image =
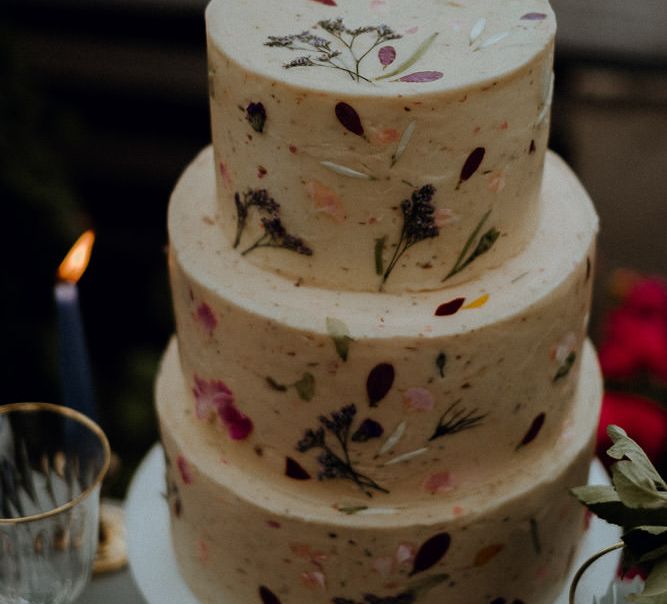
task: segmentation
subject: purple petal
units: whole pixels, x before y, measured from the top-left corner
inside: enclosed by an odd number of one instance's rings
[[[399,79],[403,82],[417,83],[432,82],[440,79],[445,75],[441,72],[437,71],[424,71],[422,72],[417,72],[410,74],[404,76]]]
[[[521,17],[521,20],[538,21],[544,20],[547,18],[547,14],[535,12],[531,12],[526,14]]]
[[[415,557],[413,569],[410,576],[429,569],[439,562],[447,552],[451,543],[451,536],[447,533],[441,533],[431,538],[421,546]]]
[[[521,442],[518,446],[517,449],[521,448],[531,443],[539,434],[545,422],[546,417],[546,413],[542,413],[536,417],[531,425],[531,426]]]
[[[395,48],[392,46],[384,46],[379,49],[378,54],[379,59],[381,64],[385,67],[391,65],[395,61],[397,54]]]
[[[388,393],[391,389],[393,385],[395,377],[395,371],[393,365],[386,363],[381,363],[372,369],[367,379],[367,392],[370,406],[375,407]]]
[[[359,115],[355,109],[350,105],[344,102],[339,102],[335,108],[335,114],[341,124],[348,130],[359,136],[364,136],[364,129]]]
[[[478,147],[471,152],[466,161],[462,169],[459,182],[457,188],[464,182],[470,179],[477,171],[481,165],[486,153],[486,149],[482,147]]]

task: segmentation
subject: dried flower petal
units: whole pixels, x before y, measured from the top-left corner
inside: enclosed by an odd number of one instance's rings
[[[340,320],[332,317],[326,317],[326,326],[329,336],[333,339],[336,350],[339,356],[343,361],[347,361],[349,351],[350,343],[354,341],[350,334],[349,330],[346,324]]]
[[[197,418],[210,421],[217,416],[221,407],[234,402],[234,395],[224,382],[214,380],[208,381],[195,376],[195,385],[193,389],[193,393],[195,400],[195,409]]]
[[[304,585],[305,586],[310,589],[326,589],[326,579],[324,574],[320,571],[306,571],[301,574],[301,580]]]
[[[359,136],[364,136],[364,129],[359,115],[355,109],[350,105],[344,102],[339,102],[335,108],[335,114],[341,124],[349,131]]]
[[[403,395],[403,402],[408,409],[416,411],[429,411],[433,409],[435,405],[435,401],[432,394],[427,389],[420,387],[412,388],[405,391]]]
[[[405,421],[399,424],[396,429],[383,445],[378,452],[378,455],[382,455],[388,452],[400,441],[406,431],[407,425]]]
[[[374,180],[374,177],[368,174],[360,172],[345,166],[340,165],[330,161],[321,161],[320,163],[326,168],[338,174],[343,176],[365,180]]]
[[[481,549],[476,555],[473,564],[475,567],[479,567],[483,566],[489,562],[499,554],[503,550],[505,546],[502,544],[494,544]]]
[[[395,379],[395,370],[392,364],[382,363],[372,369],[367,379],[366,387],[370,406],[375,407],[385,397],[392,387]]]
[[[436,494],[450,491],[454,489],[454,484],[450,472],[445,471],[443,472],[435,473],[426,478],[422,485],[424,490],[432,494]]]
[[[331,217],[337,223],[342,223],[346,221],[347,215],[343,204],[340,198],[335,192],[318,181],[314,180],[306,183],[306,190],[309,196],[313,200],[313,204],[316,210]]]
[[[246,117],[251,126],[256,132],[261,133],[263,132],[267,117],[266,111],[264,105],[260,102],[258,103],[250,103],[246,109]]]
[[[410,574],[411,576],[420,572],[427,570],[437,564],[446,554],[451,544],[451,536],[447,533],[441,533],[431,538],[422,545],[416,555],[412,572]]]
[[[229,436],[233,440],[244,440],[249,436],[253,429],[253,422],[245,415],[232,403],[228,403],[218,410],[221,422],[227,427]]]
[[[354,442],[366,442],[372,439],[378,438],[382,436],[384,432],[384,429],[381,424],[369,418],[364,420],[360,426],[352,436],[351,439]]]
[[[260,586],[259,590],[259,594],[262,602],[262,604],[282,604],[279,598],[265,586]]]
[[[519,445],[517,446],[517,450],[531,443],[539,434],[545,422],[546,414],[543,412],[538,415],[532,422],[531,426]]]
[[[180,454],[177,459],[177,465],[182,480],[184,484],[188,485],[192,484],[193,480],[193,476],[188,463],[186,459]]]
[[[378,52],[378,57],[381,63],[385,68],[390,65],[395,61],[397,55],[396,50],[393,46],[388,45],[380,48]]]
[[[197,309],[195,317],[202,325],[207,332],[211,335],[217,326],[218,321],[213,311],[209,305],[202,303]]]
[[[398,456],[386,462],[383,466],[389,466],[408,461],[421,455],[425,453],[429,450],[428,447],[424,447],[417,450],[405,453]]]
[[[547,14],[535,12],[531,12],[526,14],[521,17],[521,20],[538,21],[544,20],[547,18]]]
[[[404,153],[414,134],[417,125],[417,121],[412,121],[406,128],[403,133],[400,140],[396,151],[392,158],[392,167],[400,160]]]
[[[509,32],[501,32],[489,38],[482,43],[479,48],[484,49],[496,44],[503,40],[509,36]]]
[[[286,457],[285,475],[292,479],[301,481],[310,480],[311,478],[310,474],[297,462],[293,459],[289,457]]]
[[[465,298],[457,298],[441,305],[436,309],[435,316],[450,316],[456,314],[462,307],[465,302]]]
[[[482,17],[475,23],[470,32],[469,37],[469,41],[472,45],[482,34],[486,27],[486,19]]]
[[[442,78],[445,75],[439,71],[423,71],[421,72],[417,72],[403,76],[398,80],[402,82],[415,83],[423,83],[436,81]]]
[[[490,298],[490,294],[486,293],[472,302],[463,307],[465,311],[466,310],[475,309],[480,308],[486,305],[486,304]]]
[[[435,32],[420,45],[412,55],[395,69],[388,73],[376,78],[378,80],[394,77],[402,73],[414,65],[427,51],[433,43],[439,34]]]
[[[470,179],[477,171],[481,165],[486,153],[486,149],[483,147],[476,147],[470,154],[466,160],[462,169],[457,189],[459,188],[462,183]]]

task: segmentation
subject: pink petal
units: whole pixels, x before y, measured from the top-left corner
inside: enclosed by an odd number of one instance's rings
[[[430,476],[424,481],[423,486],[424,490],[432,494],[436,494],[450,491],[454,489],[453,481],[450,473],[448,471],[436,473]]]
[[[203,326],[209,333],[211,335],[217,326],[218,322],[216,317],[213,311],[208,304],[202,303],[197,309],[196,314],[196,318]]]
[[[427,389],[419,387],[417,388],[409,388],[403,395],[403,399],[405,406],[409,409],[416,411],[429,411],[433,409],[435,404],[433,396]]]
[[[379,49],[378,54],[379,59],[381,64],[386,67],[392,64],[395,60],[397,55],[396,50],[393,46],[384,46]]]
[[[382,557],[374,560],[372,564],[372,569],[384,578],[388,578],[392,574],[393,570],[393,562],[392,558],[388,557]]]
[[[195,404],[197,419],[211,420],[220,409],[220,407],[229,403],[233,404],[234,400],[233,394],[224,382],[215,380],[207,381],[195,376],[195,386],[193,389],[193,394],[195,398]]]
[[[318,571],[307,571],[301,574],[301,580],[304,585],[310,589],[326,589],[326,580],[325,576],[322,572]]]
[[[227,168],[223,161],[219,161],[219,168],[221,176],[226,187],[230,188],[232,183],[231,181],[231,177]]]
[[[314,180],[306,184],[306,190],[309,196],[313,201],[313,205],[316,210],[329,216],[337,223],[341,223],[345,222],[347,215],[343,204],[339,196],[333,191],[318,181]]]
[[[403,564],[407,562],[412,563],[415,557],[416,552],[416,548],[412,545],[408,544],[400,544],[395,554],[395,559],[398,565]]]
[[[193,481],[193,477],[188,463],[186,459],[180,454],[177,459],[177,465],[182,480],[184,484],[190,485]]]
[[[441,72],[437,71],[425,71],[421,72],[417,72],[410,74],[404,76],[399,79],[403,82],[415,83],[419,83],[432,82],[440,79],[445,75]]]
[[[237,409],[233,402],[228,402],[221,406],[218,411],[219,417],[223,424],[227,427],[229,435],[232,440],[243,440],[249,436],[253,429],[253,424],[251,420]]]

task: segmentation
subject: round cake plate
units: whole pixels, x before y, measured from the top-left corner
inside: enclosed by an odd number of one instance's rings
[[[171,543],[169,510],[165,498],[165,464],[161,446],[156,444],[146,456],[133,478],[125,504],[128,554],[131,571],[140,590],[149,604],[200,604],[199,600],[193,595],[180,575]],[[567,604],[569,584],[575,571],[593,554],[607,546],[618,542],[620,535],[618,528],[593,517],[573,567],[568,587],[553,604]],[[613,580],[619,559],[619,554],[604,557],[587,572],[587,583],[598,585],[607,585]],[[591,465],[588,484],[609,484],[609,479],[600,461],[595,459]],[[576,595],[584,602],[594,600],[582,591]]]

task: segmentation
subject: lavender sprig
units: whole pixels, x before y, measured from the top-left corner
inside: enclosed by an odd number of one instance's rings
[[[311,53],[297,58],[285,64],[284,68],[308,67],[315,66],[336,69],[348,74],[353,80],[371,82],[371,80],[361,74],[361,63],[375,48],[388,41],[398,39],[402,37],[386,25],[368,26],[351,29],[346,26],[341,18],[318,21],[317,25],[335,40],[329,40],[307,31],[297,34],[282,36],[269,36],[265,45],[271,47],[278,47]],[[375,38],[365,50],[357,52],[354,47],[359,38],[368,34],[375,34]],[[355,67],[350,68],[341,57],[342,53],[340,49],[331,48],[333,43],[338,43],[347,51]]]
[[[234,244],[234,248],[238,247],[244,229],[247,223],[248,214],[251,207],[255,207],[262,211],[272,215],[279,212],[280,206],[268,193],[265,189],[257,189],[253,190],[249,189],[243,195],[243,201],[238,193],[235,194],[235,202],[237,213],[237,230]]]
[[[436,191],[432,185],[426,185],[412,194],[411,199],[403,201],[400,206],[403,217],[403,226],[399,241],[396,246],[392,257],[383,275],[382,285],[384,285],[400,259],[406,251],[416,244],[429,238],[433,238],[439,235],[440,230],[435,221],[435,209],[431,201]]]
[[[308,429],[297,445],[297,450],[302,453],[315,449],[321,449],[322,451],[318,458],[321,468],[318,478],[320,480],[335,479],[346,479],[355,483],[367,496],[372,497],[372,490],[384,493],[389,492],[369,477],[358,472],[353,466],[349,453],[349,445],[351,437],[351,428],[357,412],[356,406],[352,404],[343,407],[338,411],[333,412],[330,417],[322,416],[318,418],[321,426],[315,430]],[[339,443],[341,453],[336,452],[327,444],[326,433],[333,435]]]

